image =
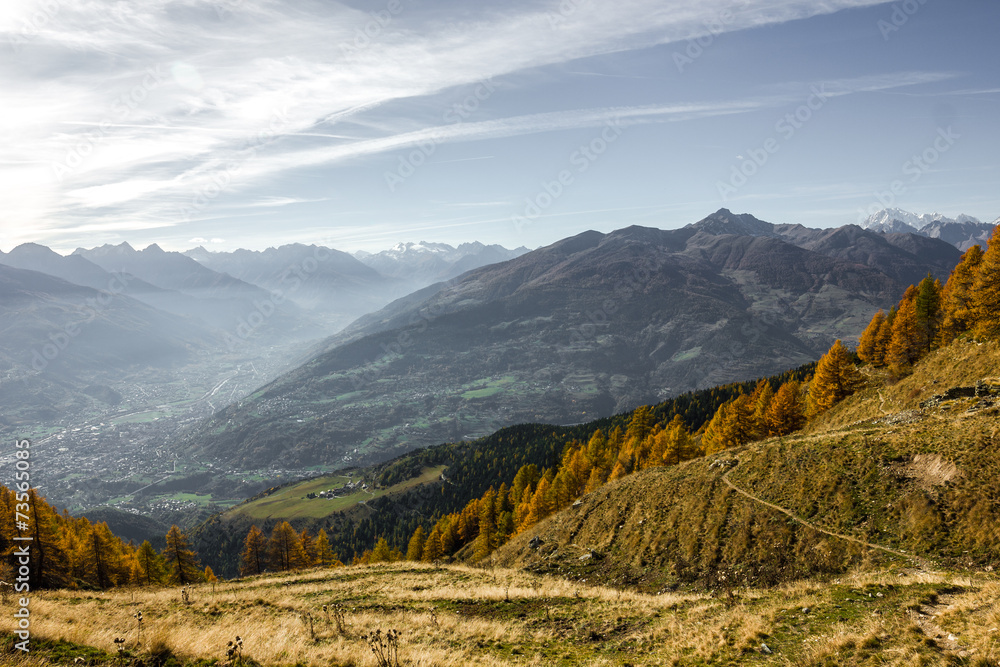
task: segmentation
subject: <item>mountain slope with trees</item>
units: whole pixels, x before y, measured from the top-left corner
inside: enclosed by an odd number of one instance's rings
[[[818,358],[837,337],[855,341],[874,309],[894,304],[906,285],[894,276],[904,254],[911,268],[905,275],[947,275],[959,252],[944,242],[921,238],[907,251],[872,232],[856,232],[879,240],[881,250],[845,260],[804,246],[827,232],[778,226],[724,210],[696,224],[670,231],[633,227],[606,234],[587,232],[496,265],[474,270],[366,317],[330,341],[325,352],[202,424],[189,438],[191,452],[237,465],[277,461],[290,466],[340,461],[348,465],[382,460],[412,448],[489,433],[506,425],[525,422],[578,423],[701,388],[773,374]]]

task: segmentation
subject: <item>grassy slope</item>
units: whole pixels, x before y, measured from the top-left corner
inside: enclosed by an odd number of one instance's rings
[[[325,490],[341,488],[353,479],[342,475],[326,476],[297,484],[281,488],[272,494],[247,502],[229,511],[233,514],[243,514],[254,519],[265,519],[276,518],[289,521],[304,518],[321,518],[350,507],[360,502],[364,502],[388,495],[401,494],[419,485],[429,483],[439,478],[445,467],[441,465],[424,469],[420,475],[384,489],[363,490],[359,488],[351,493],[332,500],[316,498],[310,499],[305,496],[309,493],[318,493]]]
[[[1000,583],[992,570],[1000,555],[998,409],[975,399],[959,399],[921,410],[917,405],[931,394],[1000,374],[1000,347],[965,344],[936,352],[902,383],[860,392],[797,436],[766,441],[673,468],[651,470],[622,479],[584,497],[580,504],[539,524],[496,553],[489,568],[402,564],[303,572],[195,588],[191,605],[182,604],[178,589],[102,592],[53,591],[32,595],[32,632],[40,642],[32,659],[18,663],[10,654],[10,638],[0,645],[0,664],[40,665],[45,656],[68,662],[91,646],[108,653],[89,653],[100,664],[110,664],[116,635],[137,643],[133,614],[141,609],[146,620],[141,650],[175,654],[182,664],[223,659],[227,640],[242,635],[248,656],[263,665],[376,665],[363,636],[367,631],[402,629],[401,664],[447,665],[554,664],[664,664],[941,665],[966,664],[988,667],[1000,665]],[[739,494],[724,483],[725,475],[737,486],[822,528],[922,556],[921,560],[881,552],[817,531]],[[342,632],[322,612],[322,605],[344,605],[346,624]],[[541,548],[530,549],[529,538],[542,538]]]
[[[265,666],[376,665],[363,635],[376,630],[400,630],[399,658],[402,665],[612,665],[645,664],[948,665],[959,655],[997,659],[996,634],[1000,613],[995,605],[1000,585],[994,578],[927,574],[904,577],[882,571],[846,576],[833,583],[801,582],[769,590],[743,589],[730,596],[699,593],[645,595],[515,571],[401,563],[261,577],[190,589],[191,604],[183,604],[179,589],[103,592],[54,591],[35,594],[32,599],[33,658],[21,661],[11,653],[10,637],[0,641],[0,664],[33,667],[49,657],[68,665],[78,656],[89,656],[98,665],[113,665],[114,637],[125,637],[131,653],[174,657],[180,665],[225,664],[226,642],[242,636],[245,657]],[[345,608],[343,631],[322,611],[323,604]],[[143,611],[143,634],[140,642],[133,614]]]
[[[897,560],[894,556],[810,529],[781,513],[736,493],[722,479],[727,470],[733,484],[826,530],[926,557],[942,566],[979,569],[993,566],[1000,557],[1000,486],[1000,442],[996,407],[988,407],[972,397],[921,410],[918,402],[955,385],[969,385],[1000,370],[1000,349],[995,345],[960,344],[931,355],[911,377],[890,387],[869,389],[839,405],[806,432],[782,439],[772,439],[672,468],[650,470],[617,481],[585,497],[579,505],[554,516],[514,539],[496,555],[497,562],[582,578],[596,576],[653,591],[689,584],[772,584],[806,576],[839,574],[850,568]],[[537,536],[544,543],[533,550],[528,541]],[[580,557],[593,549],[598,556],[581,561]]]

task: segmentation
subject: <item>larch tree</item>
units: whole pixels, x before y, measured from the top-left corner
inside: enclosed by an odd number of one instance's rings
[[[809,399],[808,414],[815,415],[824,412],[843,399],[855,392],[861,383],[862,379],[855,366],[850,352],[838,339],[824,356],[818,362],[815,374],[809,386]]]
[[[136,554],[136,559],[139,570],[139,582],[143,585],[150,586],[163,583],[165,576],[165,566],[162,558],[147,539],[139,547]]]
[[[62,547],[63,540],[59,528],[59,516],[56,512],[35,489],[28,489],[30,523],[29,523],[32,536],[30,564],[31,582],[33,586],[49,588],[60,587],[68,582],[68,561]]]
[[[276,525],[272,531],[268,544],[268,562],[270,569],[277,571],[286,571],[304,568],[308,566],[307,556],[302,546],[301,537],[288,522],[284,521]]]
[[[655,436],[651,454],[653,465],[675,465],[683,461],[690,446],[689,442],[690,438],[683,420],[679,414],[675,414],[671,422]]]
[[[497,548],[496,531],[496,493],[491,486],[485,493],[479,504],[479,530],[474,543],[474,558],[478,560],[488,556]]]
[[[519,469],[515,476],[510,489],[510,499],[512,504],[516,506],[523,501],[523,497],[525,493],[532,493],[541,476],[537,467],[535,464],[526,464]]]
[[[550,492],[551,488],[551,484],[547,476],[543,475],[530,501],[529,510],[523,524],[518,526],[518,532],[522,532],[551,514],[554,508]]]
[[[239,560],[239,571],[241,576],[248,576],[260,574],[266,569],[267,563],[268,542],[266,537],[256,526],[252,525],[244,541]]]
[[[930,352],[936,340],[941,323],[941,297],[942,287],[939,281],[928,274],[917,286],[914,304],[917,328],[917,344],[921,353]]]
[[[886,362],[892,372],[899,374],[906,373],[919,358],[922,351],[922,337],[920,333],[917,318],[915,303],[914,299],[904,300],[900,303],[898,311],[892,325],[892,334],[886,356]]]
[[[888,312],[879,330],[877,338],[877,349],[876,354],[881,360],[881,366],[885,366],[887,363],[888,352],[891,341],[894,323],[897,312],[896,306],[892,306]]]
[[[751,421],[752,436],[755,441],[766,437],[767,433],[765,415],[774,397],[774,391],[770,384],[767,380],[760,380],[757,385],[754,392],[751,397],[754,409]]]
[[[975,244],[965,252],[952,272],[942,291],[941,299],[942,321],[938,336],[940,345],[946,345],[970,329],[974,321],[972,300],[973,288],[983,256],[982,248]]]
[[[880,309],[875,314],[870,322],[860,337],[857,353],[862,360],[874,367],[879,367],[883,365],[884,361],[884,352],[879,345],[879,335],[886,320],[886,315],[884,311]]]
[[[805,423],[805,411],[801,396],[801,384],[796,381],[790,381],[781,385],[775,395],[765,415],[765,425],[769,436],[783,436],[801,429]]]
[[[995,229],[977,270],[972,292],[972,313],[974,320],[973,333],[979,337],[993,339],[1000,338],[1000,224]]]
[[[390,546],[384,537],[380,537],[371,553],[369,562],[373,563],[392,562],[392,554]]]
[[[424,545],[424,549],[421,560],[425,562],[433,562],[441,559],[443,555],[442,551],[441,536],[441,530],[437,524],[432,529],[427,538]]]
[[[459,538],[457,527],[458,522],[455,516],[451,515],[447,515],[442,519],[440,530],[441,557],[450,558],[456,551],[467,543]]]
[[[317,534],[314,547],[318,566],[326,568],[332,567],[343,564],[339,561],[337,554],[333,551],[329,541],[329,537],[324,529],[320,529]]]
[[[318,564],[318,555],[316,551],[315,538],[309,533],[308,529],[303,529],[300,535],[300,539],[305,557],[306,567],[311,567]]]
[[[411,537],[407,548],[406,559],[410,561],[418,561],[422,560],[425,540],[425,532],[423,526],[418,526]]]
[[[166,534],[166,546],[163,553],[167,566],[169,581],[175,584],[186,585],[203,580],[203,574],[196,554],[189,546],[186,535],[174,524]]]
[[[752,396],[743,394],[725,403],[719,407],[702,436],[702,447],[707,455],[729,448],[741,445],[753,441],[755,429],[753,423],[754,405]]]

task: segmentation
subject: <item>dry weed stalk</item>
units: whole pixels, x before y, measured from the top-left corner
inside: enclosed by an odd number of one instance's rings
[[[235,667],[244,665],[242,652],[243,648],[243,642],[241,637],[237,635],[234,641],[229,641],[227,645],[227,650],[226,655],[229,660],[231,665]]]
[[[311,614],[307,611],[302,613],[301,618],[305,626],[309,628],[310,639],[314,642],[318,641],[315,632],[313,618]]]
[[[378,628],[375,632],[367,634],[366,639],[376,660],[379,667],[399,667],[398,654],[398,648],[400,633],[396,630],[390,630],[383,634],[382,630]]]

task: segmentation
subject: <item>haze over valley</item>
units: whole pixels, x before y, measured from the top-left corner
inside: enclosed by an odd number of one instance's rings
[[[122,667],[353,667],[551,665],[739,665],[1000,667],[1000,431],[1000,126],[997,122],[1000,4],[981,0],[593,0],[420,0],[24,0],[0,5],[0,469],[0,597],[11,609],[0,622],[0,665]]]

